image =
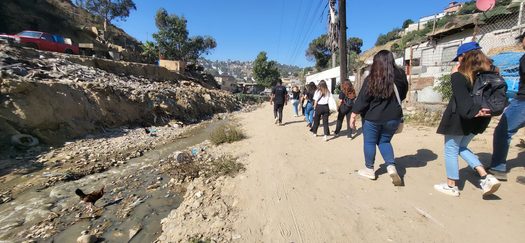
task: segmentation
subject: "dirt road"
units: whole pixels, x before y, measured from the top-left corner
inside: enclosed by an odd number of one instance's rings
[[[394,187],[384,169],[379,170],[378,180],[372,181],[359,177],[355,171],[363,167],[362,135],[351,141],[343,136],[324,142],[321,136],[315,138],[309,134],[301,117],[292,118],[290,105],[285,107],[284,126],[280,127],[273,124],[271,107],[266,103],[262,108],[239,116],[249,138],[230,146],[236,153],[245,155],[247,171],[234,179],[236,185],[233,194],[238,200],[239,216],[234,228],[234,234],[240,235],[239,242],[525,242],[525,186],[515,182],[517,175],[525,175],[525,150],[515,146],[514,140],[509,155],[511,171],[508,179],[494,196],[483,199],[477,181],[477,176],[461,161],[460,181],[461,196],[457,198],[441,194],[433,189],[433,184],[446,181],[443,154],[443,137],[435,133],[436,128],[407,125],[403,133],[395,136],[393,141],[398,168],[406,186]],[[471,144],[471,149],[480,156],[483,162],[488,162],[491,151],[491,127],[486,134],[478,136]],[[330,117],[332,133],[335,127],[334,114]],[[383,162],[378,152],[376,167]]]

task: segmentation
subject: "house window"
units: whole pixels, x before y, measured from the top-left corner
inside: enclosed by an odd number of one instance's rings
[[[456,52],[459,46],[457,45],[453,45],[455,46],[448,46],[443,48],[442,55],[442,64],[446,64],[451,62],[455,57],[456,56]]]

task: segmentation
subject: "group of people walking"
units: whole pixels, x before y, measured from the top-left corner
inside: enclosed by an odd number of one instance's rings
[[[492,61],[483,53],[478,43],[468,42],[459,47],[454,61],[458,62],[451,75],[452,95],[437,130],[438,134],[444,135],[444,151],[446,182],[434,185],[435,190],[450,196],[459,196],[460,192],[456,184],[459,179],[459,157],[463,158],[474,172],[480,176],[479,185],[484,196],[495,193],[501,186],[501,180],[507,180],[506,160],[512,136],[525,125],[525,54],[520,61],[520,80],[519,91],[504,111],[494,133],[492,160],[489,168],[485,168],[477,156],[467,147],[475,136],[484,132],[494,114],[489,105],[478,102],[473,98],[473,89],[478,86],[479,75],[491,74],[500,77],[498,68],[492,65]],[[356,120],[360,115],[363,136],[364,168],[358,171],[359,175],[372,180],[376,180],[375,161],[377,147],[385,163],[388,174],[395,186],[401,186],[403,182],[397,171],[394,151],[391,141],[395,134],[402,131],[403,123],[402,103],[408,92],[408,81],[404,70],[396,66],[393,55],[390,51],[382,50],[374,56],[369,76],[365,79],[357,97],[352,85],[348,80],[344,80],[341,85],[336,129],[335,134],[339,134],[345,117],[350,138],[357,127]],[[325,141],[330,134],[328,120],[330,114],[329,103],[332,96],[325,82],[321,80],[317,86],[313,83],[307,84],[301,95],[297,87],[292,88],[293,96],[294,112],[297,117],[300,105],[311,133],[315,136],[322,119]],[[274,105],[276,123],[282,124],[282,103],[286,104],[287,94],[285,88],[279,83],[272,91],[271,101]],[[518,37],[525,48],[525,33]]]

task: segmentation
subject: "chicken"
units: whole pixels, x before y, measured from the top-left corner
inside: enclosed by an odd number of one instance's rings
[[[91,193],[86,194],[80,189],[76,189],[75,192],[80,198],[84,203],[88,203],[87,207],[91,213],[93,211],[93,207],[97,200],[98,200],[103,196],[104,192],[104,185],[100,190],[91,192]]]

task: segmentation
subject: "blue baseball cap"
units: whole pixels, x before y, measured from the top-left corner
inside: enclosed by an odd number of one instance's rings
[[[462,55],[469,51],[481,49],[480,45],[476,42],[468,42],[459,46],[456,57],[451,61],[458,61],[458,58]]]

